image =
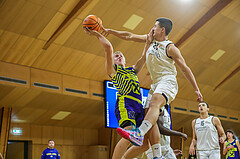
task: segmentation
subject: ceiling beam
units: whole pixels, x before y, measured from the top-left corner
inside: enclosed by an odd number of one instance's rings
[[[231,78],[240,71],[240,64],[236,69],[231,72],[225,79],[222,79],[224,80],[220,82],[213,90],[214,91],[220,86],[224,83]]]
[[[53,42],[65,29],[69,26],[74,19],[78,16],[81,11],[80,9],[84,6],[83,5],[89,0],[80,0],[78,3],[71,12],[62,23],[54,33],[45,44],[42,48],[46,50]]]
[[[218,13],[226,6],[231,2],[233,1],[231,0],[220,0],[206,13],[184,34],[175,44],[175,45],[179,47],[182,44],[191,36],[197,31],[205,24],[211,19]]]

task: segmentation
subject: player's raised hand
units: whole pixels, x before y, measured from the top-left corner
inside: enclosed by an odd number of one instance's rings
[[[98,37],[102,35],[98,32],[94,30],[91,30],[86,27],[84,27],[85,34],[86,33],[89,35],[93,35]]]
[[[203,101],[203,97],[200,91],[198,90],[194,92],[196,93],[194,94],[196,94],[198,98],[197,99],[198,102],[202,102]]]
[[[183,133],[181,133],[181,137],[182,137],[184,141],[186,141],[188,137],[187,134]]]
[[[103,36],[107,37],[109,35],[109,31],[112,29],[107,29],[102,26],[100,32]]]
[[[147,44],[151,44],[154,38],[153,33],[154,33],[154,29],[152,28],[149,33],[148,35],[147,33],[147,38],[146,42]]]

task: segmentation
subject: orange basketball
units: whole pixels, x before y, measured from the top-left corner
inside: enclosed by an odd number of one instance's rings
[[[83,22],[83,27],[86,28],[91,29],[89,30],[94,30],[99,32],[102,27],[102,22],[100,18],[99,18],[95,15],[90,15],[86,17]]]

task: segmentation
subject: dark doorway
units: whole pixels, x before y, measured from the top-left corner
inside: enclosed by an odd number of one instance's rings
[[[8,143],[7,150],[6,159],[32,159],[32,142],[30,141],[23,141],[13,140],[9,140]]]

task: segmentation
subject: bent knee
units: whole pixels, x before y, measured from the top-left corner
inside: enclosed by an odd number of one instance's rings
[[[148,144],[144,145],[142,145],[142,149],[144,152],[148,150],[150,147],[150,145]]]
[[[150,107],[151,105],[154,106],[165,105],[167,101],[166,102],[166,98],[162,95],[163,94],[157,93],[153,95],[150,102]]]

